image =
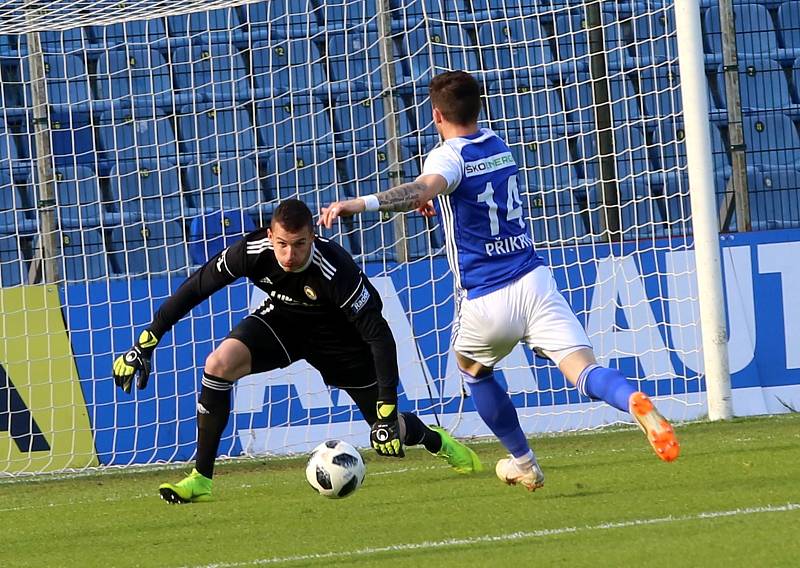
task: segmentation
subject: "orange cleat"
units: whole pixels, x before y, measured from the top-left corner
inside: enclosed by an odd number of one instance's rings
[[[630,396],[629,403],[630,412],[636,420],[646,436],[657,456],[664,461],[671,462],[678,458],[680,451],[680,446],[673,429],[669,422],[660,414],[648,396],[642,392],[635,392]]]

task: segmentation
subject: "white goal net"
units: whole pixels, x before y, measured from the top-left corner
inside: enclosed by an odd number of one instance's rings
[[[476,74],[486,94],[482,122],[507,140],[520,168],[520,187],[535,243],[591,337],[601,362],[617,366],[662,402],[669,417],[687,420],[705,412],[673,6],[671,1],[578,3],[565,0],[273,0],[264,2],[65,0],[0,2],[0,323],[0,470],[6,474],[189,460],[194,454],[196,399],[204,358],[259,298],[251,285],[239,282],[200,306],[160,342],[149,387],[129,396],[113,387],[112,358],[127,349],[160,304],[194,268],[247,231],[267,222],[280,199],[298,196],[315,212],[332,200],[370,194],[416,177],[426,154],[438,143],[426,87],[432,75],[459,68]],[[449,349],[454,294],[437,219],[371,214],[343,222],[326,234],[350,250],[381,292],[399,348],[403,406],[464,436],[487,434],[459,380]],[[317,373],[300,362],[287,369],[244,379],[235,388],[233,414],[219,451],[228,455],[301,452],[332,436],[365,445],[367,428],[345,394],[328,390]],[[507,384],[528,433],[584,429],[627,420],[626,416],[580,396],[550,364],[519,345],[502,364],[498,378]]]

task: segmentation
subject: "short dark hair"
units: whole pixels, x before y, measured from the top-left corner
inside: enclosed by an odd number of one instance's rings
[[[274,211],[270,225],[274,227],[276,223],[280,224],[282,228],[291,233],[296,233],[307,227],[313,232],[313,220],[311,211],[305,203],[297,199],[291,198],[282,201]]]
[[[447,121],[463,126],[477,122],[482,106],[480,86],[477,80],[471,75],[463,71],[448,71],[435,76],[431,81],[429,89],[432,105],[438,109]]]

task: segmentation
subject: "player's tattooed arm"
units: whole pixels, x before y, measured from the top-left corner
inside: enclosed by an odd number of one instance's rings
[[[428,195],[428,186],[418,181],[414,181],[400,185],[388,190],[374,194],[380,205],[380,211],[403,212],[410,211],[423,206],[430,198]]]

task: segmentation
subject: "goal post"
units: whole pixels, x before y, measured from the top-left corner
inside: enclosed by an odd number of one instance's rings
[[[476,75],[486,97],[481,123],[507,140],[518,166],[524,216],[560,287],[588,332],[601,362],[621,368],[675,420],[730,416],[730,396],[725,364],[725,314],[713,192],[720,141],[702,129],[705,97],[697,2],[686,0],[626,3],[523,0],[275,0],[263,1],[45,0],[0,5],[0,310],[5,333],[0,340],[0,475],[191,460],[194,454],[196,400],[205,357],[262,298],[249,282],[232,285],[195,309],[159,344],[148,389],[125,395],[112,384],[111,364],[189,273],[239,236],[267,222],[279,200],[297,196],[315,212],[332,200],[367,195],[416,178],[427,153],[438,143],[427,87],[432,76],[446,70],[463,69]],[[465,437],[489,435],[460,380],[449,345],[455,298],[438,218],[368,213],[323,232],[350,251],[379,290],[398,345],[402,406]],[[233,412],[219,451],[229,456],[303,452],[332,437],[365,446],[367,429],[347,394],[329,389],[307,364],[297,363],[283,370],[243,378],[235,387]],[[498,379],[508,387],[527,433],[591,429],[630,421],[628,416],[581,396],[552,365],[519,344],[499,366]],[[33,270],[38,239],[46,233],[56,237],[52,283]],[[39,56],[45,97],[34,98],[35,57]]]

